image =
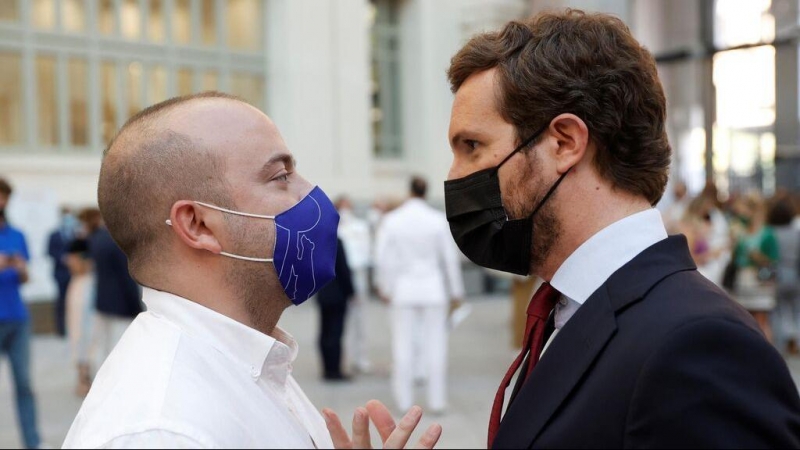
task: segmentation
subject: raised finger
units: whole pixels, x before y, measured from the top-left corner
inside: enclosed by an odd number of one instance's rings
[[[376,400],[372,400],[366,404],[366,408],[369,413],[369,417],[374,424],[380,436],[382,444],[385,442],[396,428],[396,424],[389,409],[382,403]]]
[[[335,449],[353,449],[353,444],[347,432],[336,413],[329,409],[324,409],[322,412]]]
[[[413,432],[420,421],[422,416],[422,409],[418,406],[414,406],[403,418],[384,444],[384,449],[400,449],[404,448]]]
[[[440,438],[442,433],[442,429],[441,425],[437,424],[432,424],[426,431],[415,446],[412,448],[419,449],[433,449],[436,445]]]
[[[369,416],[367,410],[364,408],[357,408],[354,414],[353,421],[353,448],[360,449],[371,449],[371,439],[369,427]]]

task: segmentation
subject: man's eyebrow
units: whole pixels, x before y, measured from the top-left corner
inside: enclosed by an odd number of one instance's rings
[[[283,163],[288,170],[292,170],[296,165],[296,161],[294,157],[287,153],[278,153],[270,158],[262,167],[259,172],[263,175],[269,173],[276,164]]]
[[[468,140],[481,140],[481,133],[477,131],[465,130],[461,130],[454,134],[450,141],[451,147],[455,147],[461,142]]]
[[[450,141],[451,147],[456,147],[458,143],[464,139],[464,133],[463,131],[459,131],[452,137]]]

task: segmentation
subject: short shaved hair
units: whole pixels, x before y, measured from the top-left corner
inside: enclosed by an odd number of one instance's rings
[[[224,177],[225,161],[199,140],[185,134],[158,126],[158,121],[175,108],[200,99],[224,99],[247,103],[237,97],[214,91],[173,98],[149,107],[131,117],[120,130],[105,150],[98,185],[98,204],[109,232],[119,246],[128,257],[131,275],[140,282],[145,263],[160,260],[164,255],[158,255],[157,250],[165,251],[168,231],[165,221],[169,216],[172,205],[179,200],[196,200],[214,203],[224,208],[236,208]]]

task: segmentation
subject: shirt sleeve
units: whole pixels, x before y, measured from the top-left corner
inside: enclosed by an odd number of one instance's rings
[[[202,443],[201,439],[192,437],[185,434],[163,429],[150,429],[142,432],[127,434],[116,437],[97,448],[104,449],[130,449],[134,448],[143,449],[162,449],[166,448],[175,449],[194,449],[217,448],[209,443]]]
[[[375,266],[376,284],[379,290],[382,295],[390,295],[391,289],[389,280],[390,276],[389,261],[390,256],[389,244],[390,240],[386,222],[385,220],[378,229],[376,234],[375,255]]]
[[[19,235],[20,243],[20,245],[19,252],[23,258],[27,261],[31,260],[30,259],[27,243],[25,238],[23,234],[21,232]]]

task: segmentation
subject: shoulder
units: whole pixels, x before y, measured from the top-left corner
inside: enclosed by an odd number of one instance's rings
[[[673,274],[660,281],[647,292],[642,300],[620,314],[626,314],[646,316],[653,319],[656,327],[665,333],[675,328],[683,327],[685,324],[704,319],[717,319],[726,320],[757,332],[758,328],[752,317],[724,291],[695,270],[688,270]]]
[[[177,424],[159,423],[150,424],[131,429],[116,435],[106,436],[100,439],[93,439],[81,440],[68,436],[63,445],[64,449],[79,448],[124,449],[137,448],[205,449],[216,448],[222,448],[202,431]]]

